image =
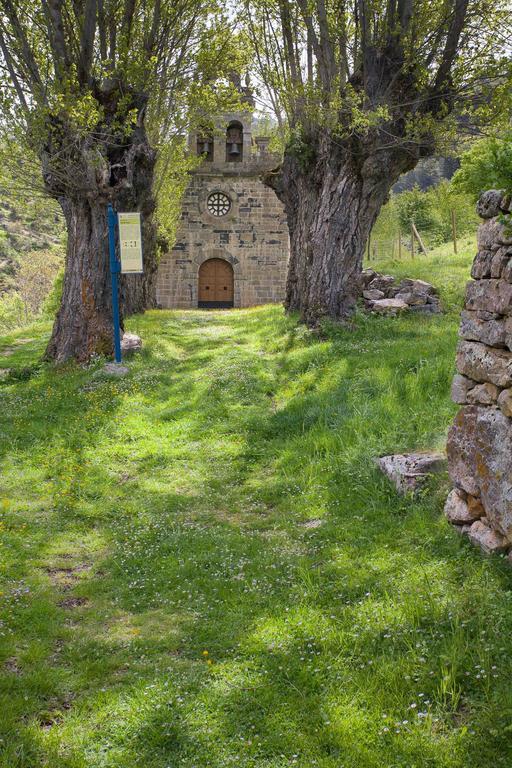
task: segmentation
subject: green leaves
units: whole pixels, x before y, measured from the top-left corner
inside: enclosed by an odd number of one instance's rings
[[[505,0],[470,0],[466,2],[451,0],[426,0],[397,3],[386,0],[361,0],[351,4],[334,0],[279,0],[246,0],[246,25],[252,44],[259,76],[279,119],[286,118],[292,128],[301,125],[308,135],[322,128],[339,135],[359,138],[363,141],[381,131],[389,143],[410,144],[410,150],[421,155],[440,148],[452,138],[454,126],[447,120],[452,112],[479,113],[479,120],[495,119],[496,109],[492,91],[506,90],[504,74],[509,71],[505,29],[509,19]]]
[[[454,185],[456,189],[472,194],[476,199],[482,191],[490,188],[512,190],[512,131],[508,130],[500,135],[483,139],[477,142],[462,156],[460,169],[456,173],[454,179]]]

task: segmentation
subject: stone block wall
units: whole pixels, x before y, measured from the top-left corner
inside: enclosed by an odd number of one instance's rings
[[[289,248],[289,233],[284,209],[274,192],[263,184],[261,176],[279,165],[280,158],[269,151],[269,139],[264,137],[253,139],[251,125],[252,100],[246,98],[247,109],[217,117],[211,138],[212,150],[208,152],[202,163],[190,173],[190,180],[182,202],[182,212],[176,240],[172,250],[161,258],[157,276],[157,303],[164,308],[196,308],[198,304],[199,270],[202,264],[209,259],[222,259],[232,264],[234,280],[234,307],[245,307],[267,303],[278,303],[284,301]],[[208,209],[207,200],[213,192],[229,197],[230,211],[215,216]],[[234,157],[230,160],[230,126],[234,121],[242,128],[242,140]],[[195,155],[199,150],[200,136],[193,132],[189,137],[189,151]]]
[[[289,237],[286,216],[282,205],[272,190],[264,186],[257,174],[251,174],[246,166],[241,173],[228,173],[215,170],[193,174],[183,200],[182,214],[176,242],[172,250],[161,258],[157,278],[157,303],[164,308],[196,308],[198,301],[198,272],[201,264],[212,257],[228,260],[234,271],[234,307],[244,307],[284,301],[289,245]],[[217,191],[222,192],[230,197],[231,207],[227,215],[218,218],[209,213],[206,205],[208,196]]]
[[[502,214],[512,211],[511,197],[497,191],[489,191],[480,198],[477,209],[484,221],[479,228],[478,247],[466,293],[465,306],[461,316],[460,337],[456,360],[457,370],[452,387],[452,397],[461,407],[449,432],[447,448],[449,472],[454,487],[447,499],[445,510],[448,519],[486,552],[509,552],[512,560],[512,234],[501,221]]]

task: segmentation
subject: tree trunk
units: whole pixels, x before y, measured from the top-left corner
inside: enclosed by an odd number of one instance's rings
[[[100,201],[92,205],[86,198],[73,201],[61,201],[67,225],[68,236],[65,271],[61,304],[55,320],[51,338],[46,351],[46,357],[60,363],[72,358],[80,362],[88,361],[94,354],[111,356],[113,349],[113,330],[106,208]]]
[[[315,160],[305,166],[293,153],[287,153],[279,171],[267,175],[264,180],[276,193],[285,206],[290,234],[290,254],[285,305],[287,310],[299,311],[303,321],[314,327],[322,317],[345,319],[352,314],[361,291],[360,280],[365,246],[373,225],[395,182],[402,173],[413,168],[417,161],[402,148],[378,152],[373,148],[367,151],[365,156],[324,136],[315,153]]]
[[[62,300],[45,357],[60,363],[72,358],[81,362],[89,360],[94,355],[111,355],[113,351],[113,333],[111,287],[108,244],[107,207],[110,202],[117,212],[140,211],[142,216],[144,274],[140,275],[122,275],[120,282],[120,303],[121,317],[138,312],[155,305],[155,280],[157,267],[154,213],[153,179],[156,154],[149,144],[141,119],[133,128],[129,136],[113,134],[109,125],[97,126],[91,137],[80,138],[66,132],[66,127],[57,126],[62,130],[57,142],[49,141],[42,155],[43,175],[48,191],[58,199],[66,218],[68,239]],[[106,92],[105,99],[108,108],[108,98],[113,92]]]
[[[144,133],[142,142],[136,145],[135,151],[131,151],[126,159],[126,164],[128,175],[128,184],[122,187],[115,202],[116,211],[140,211],[142,220],[142,233],[144,274],[140,275],[121,275],[120,299],[123,312],[128,316],[156,306],[156,279],[157,267],[156,226],[153,215],[156,207],[153,189],[156,154],[151,148]]]

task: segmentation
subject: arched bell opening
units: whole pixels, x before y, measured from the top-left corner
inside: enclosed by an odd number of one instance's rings
[[[212,162],[214,158],[214,141],[213,132],[209,128],[202,126],[197,134],[196,145],[196,151],[197,155],[202,157],[206,161]]]
[[[232,265],[223,259],[217,258],[213,258],[207,260],[200,265],[198,276],[198,308],[209,308],[213,309],[230,308],[234,307],[234,273]]]
[[[241,123],[237,121],[232,121],[228,126],[226,133],[226,162],[241,162],[243,159],[243,127]]]

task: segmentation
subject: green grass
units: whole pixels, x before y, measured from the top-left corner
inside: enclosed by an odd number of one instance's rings
[[[454,409],[449,398],[459,311],[471,250],[456,259],[437,253],[424,260],[378,267],[428,278],[439,284],[450,311],[441,317],[385,319],[358,315],[353,330],[330,326],[312,335],[276,306],[229,312],[152,312],[130,321],[130,328],[144,336],[144,351],[130,363],[130,376],[116,381],[93,377],[96,366],[53,369],[37,363],[50,327],[36,326],[0,344],[0,366],[12,369],[0,384],[0,528],[0,767],[5,768],[285,768],[488,768],[512,764],[512,576],[502,558],[486,559],[459,538],[441,515],[447,479],[438,478],[418,500],[400,498],[376,469],[373,459],[384,452],[442,447]]]

